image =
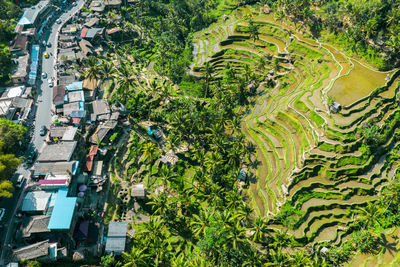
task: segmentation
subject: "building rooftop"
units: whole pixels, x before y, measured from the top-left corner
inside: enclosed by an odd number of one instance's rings
[[[59,189],[55,202],[54,208],[49,222],[48,228],[51,230],[66,230],[70,229],[77,201],[77,197],[67,197],[68,190],[67,188]]]
[[[13,67],[13,69],[11,73],[11,78],[19,78],[26,77],[27,75],[27,71],[28,61],[29,55],[25,55],[17,57],[15,61],[16,64]]]
[[[16,51],[21,51],[22,54],[26,54],[27,50],[28,38],[28,36],[19,34],[15,37],[14,42],[14,43],[10,50],[13,52]]]
[[[25,212],[44,212],[47,208],[51,193],[50,193],[43,191],[31,191],[33,192],[28,192],[25,196],[23,201],[21,210]]]
[[[86,35],[82,37],[87,38],[93,38],[98,34],[102,34],[103,30],[103,28],[90,28],[89,30],[88,28]]]
[[[117,254],[122,253],[125,249],[126,236],[128,223],[126,222],[110,222],[109,227],[108,233],[105,250],[108,254],[109,253],[113,252]]]
[[[96,79],[85,79],[83,82],[83,88],[89,90],[95,90],[98,86],[100,82],[100,80]]]
[[[103,100],[96,100],[91,103],[92,108],[93,110],[93,114],[95,114],[97,116],[104,114],[109,114],[110,112],[110,108],[108,103],[106,100],[102,99]]]
[[[92,18],[84,24],[84,26],[90,28],[97,24],[99,21],[100,20],[96,17],[94,17]]]
[[[35,163],[33,172],[34,176],[43,175],[45,175],[49,173],[55,174],[68,173],[74,175],[76,174],[78,168],[79,162],[77,161],[71,161],[67,162],[63,162],[45,163],[38,163],[40,162]]]
[[[76,81],[66,86],[66,90],[69,92],[72,91],[78,91],[83,89],[83,82],[81,81]]]
[[[89,7],[90,10],[94,12],[98,12],[100,13],[104,11],[105,7],[104,3],[102,2],[104,1],[100,1],[94,0],[96,1],[92,1]]]
[[[50,219],[50,215],[37,215],[39,216],[34,216],[28,217],[28,219],[23,223],[22,230],[22,237],[26,238],[31,236],[33,234],[39,233],[50,232],[51,231],[47,228]]]
[[[64,141],[59,143],[53,144],[45,144],[37,160],[39,162],[49,162],[66,161],[70,161],[75,150],[77,143],[76,141],[70,142],[66,142]]]
[[[78,110],[80,111],[72,111],[70,115],[71,118],[85,118],[86,116],[86,111]]]
[[[65,141],[73,141],[75,139],[75,135],[76,135],[78,129],[77,127],[69,126],[68,126],[62,137],[62,140]]]
[[[41,12],[49,6],[50,1],[48,0],[45,0],[41,1],[37,4],[36,5],[31,7],[26,10],[18,22],[18,25],[31,25],[35,23]]]
[[[65,85],[58,85],[53,87],[53,103],[56,105],[63,104],[64,102],[65,89]]]
[[[70,84],[76,80],[75,76],[73,75],[67,75],[63,76],[60,76],[59,78],[59,82],[60,84],[65,86]]]
[[[137,197],[144,198],[145,196],[145,188],[143,184],[135,184],[137,185],[133,185],[131,189],[131,196],[133,197]]]
[[[105,32],[109,35],[116,33],[121,31],[121,28],[117,27],[114,28],[105,30],[107,31]]]
[[[84,95],[83,90],[80,90],[76,91],[69,91],[67,94],[67,98],[69,103],[82,101],[86,100],[84,99]]]
[[[117,6],[121,5],[122,1],[120,0],[105,0],[104,2],[105,6],[109,6],[114,7],[112,6]]]
[[[73,111],[84,111],[84,103],[83,101],[79,101],[79,102],[68,103],[63,105],[63,112],[64,116],[70,116]]]
[[[67,128],[66,126],[51,126],[49,131],[50,135],[50,137],[55,138],[57,137],[60,138],[63,136]]]
[[[70,48],[66,48],[68,49],[60,49],[60,53],[59,51],[58,56],[59,60],[63,61],[66,60],[70,60],[72,61],[76,59],[76,55],[74,51],[74,49]]]
[[[79,41],[79,47],[80,47],[82,52],[84,56],[87,56],[92,53],[92,48],[93,48],[92,44],[88,41],[84,39],[83,39]]]
[[[49,245],[48,241],[50,240],[46,240],[30,245],[26,246],[13,250],[12,257],[13,260],[18,261],[34,259],[44,256],[47,256],[49,253]]]
[[[103,141],[103,140],[106,136],[110,130],[114,129],[116,127],[117,123],[116,121],[107,121],[107,122],[102,124],[98,126],[95,132],[90,138],[90,142],[93,144],[97,144],[98,141]]]
[[[26,85],[22,85],[20,86],[16,86],[7,88],[5,92],[6,93],[3,93],[2,97],[8,98],[12,98],[20,96],[24,93],[26,87],[24,86]]]

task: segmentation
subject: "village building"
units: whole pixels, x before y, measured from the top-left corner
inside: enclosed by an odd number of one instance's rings
[[[99,100],[97,100],[93,101],[89,107],[91,114],[93,114],[95,116],[96,120],[102,121],[107,120],[110,118],[110,108],[108,103],[107,100],[103,99]]]
[[[75,141],[69,142],[63,141],[58,143],[52,144],[45,144],[43,147],[42,151],[39,155],[37,162],[59,162],[70,161],[72,158],[74,154],[76,148],[77,142]]]
[[[22,238],[31,238],[36,237],[39,235],[42,237],[47,233],[51,232],[48,228],[48,224],[51,216],[49,215],[38,215],[36,216],[31,216],[26,218],[23,222],[21,226],[21,234]]]
[[[108,232],[106,243],[105,252],[108,254],[120,255],[125,251],[126,237],[128,223],[126,222],[110,222]]]
[[[107,121],[103,123],[102,123],[98,126],[96,130],[90,138],[90,142],[93,144],[97,144],[103,142],[109,135],[112,131],[116,127],[118,123],[115,121]]]
[[[17,24],[17,28],[16,29],[17,33],[22,33],[22,31],[26,31],[28,29],[34,29],[29,33],[35,36],[38,32],[39,31],[39,27],[46,18],[51,11],[52,11],[52,7],[49,0],[42,0],[37,4],[25,10],[22,16],[18,22]]]
[[[32,214],[44,214],[46,211],[48,207],[49,201],[52,194],[44,191],[31,191],[26,194],[23,200],[21,211]]]

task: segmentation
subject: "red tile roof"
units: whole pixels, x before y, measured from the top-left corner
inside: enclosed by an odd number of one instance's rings
[[[87,155],[85,161],[84,171],[89,172],[92,170],[94,160],[94,156]]]
[[[72,123],[75,124],[79,124],[82,118],[73,117],[71,120]]]
[[[92,145],[88,154],[90,156],[94,156],[96,155],[98,150],[98,146],[96,145]]]
[[[89,29],[87,28],[83,28],[81,32],[80,37],[84,38],[86,35]]]

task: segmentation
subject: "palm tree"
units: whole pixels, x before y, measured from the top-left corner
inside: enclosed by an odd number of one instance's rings
[[[97,59],[94,57],[89,57],[89,59],[87,61],[86,68],[84,73],[85,79],[94,80],[98,78],[100,74],[100,70],[97,64]]]
[[[243,227],[241,226],[239,220],[234,226],[229,229],[227,238],[230,243],[234,249],[238,249],[239,248],[241,244],[245,242],[245,232]]]
[[[254,44],[256,40],[259,40],[259,26],[254,24],[255,23],[251,20],[249,20],[249,24],[248,29],[250,36],[250,37],[253,41]]]
[[[372,224],[376,223],[380,225],[382,224],[379,221],[379,216],[382,212],[382,210],[379,206],[372,202],[368,202],[367,206],[365,208],[359,207],[357,209],[356,213],[357,213],[361,216],[360,219],[361,222],[365,222],[362,231]]]
[[[134,267],[145,266],[148,262],[150,260],[149,255],[145,252],[146,248],[140,249],[133,246],[130,252],[130,253],[123,252],[123,256],[122,254],[125,264],[124,263],[123,267]]]
[[[205,234],[206,227],[210,226],[211,219],[213,218],[214,211],[210,211],[210,209],[205,209],[207,210],[201,210],[199,215],[195,214],[193,215],[193,219],[190,223],[191,227],[195,230],[193,230],[194,235],[198,237]]]
[[[131,68],[126,65],[121,65],[117,70],[116,76],[117,74],[118,88],[118,92],[124,97],[124,101],[123,105],[127,103],[127,98],[129,90],[134,87],[135,83],[135,79],[132,72],[133,72]]]
[[[157,146],[153,143],[151,142],[145,143],[142,149],[143,155],[143,160],[147,161],[145,162],[150,162],[152,159],[154,155],[157,150]]]
[[[101,64],[99,68],[99,77],[104,81],[114,77],[115,72],[116,72],[114,67],[110,62],[106,60],[102,60]]]
[[[310,258],[306,253],[302,251],[298,251],[294,256],[292,256],[293,265],[291,266],[301,267],[314,266]]]
[[[267,230],[267,227],[265,222],[261,217],[257,217],[253,226],[252,229],[254,232],[253,236],[252,237],[252,241],[257,242],[259,242],[263,244],[265,241],[265,234]]]
[[[244,205],[240,207],[240,208],[237,212],[236,216],[240,221],[245,220],[245,222],[249,222],[252,214],[254,210],[246,203]]]
[[[163,192],[162,192],[157,195],[155,194],[151,194],[149,197],[150,201],[147,203],[152,206],[153,206],[154,214],[159,215],[164,215],[169,206],[167,193]]]
[[[212,76],[214,70],[213,69],[213,68],[208,61],[207,61],[204,67],[205,69],[206,84],[206,88],[204,96],[205,99],[208,95],[208,92],[210,79]]]

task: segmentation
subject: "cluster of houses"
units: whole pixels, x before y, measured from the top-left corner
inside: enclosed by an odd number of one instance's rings
[[[111,40],[119,40],[122,30],[114,24],[106,23],[107,27],[101,26],[103,24],[100,18],[103,14],[105,10],[112,10],[121,6],[121,0],[113,0],[99,1],[93,0],[88,7],[90,12],[81,12],[67,23],[63,28],[59,36],[58,66],[62,74],[66,71],[71,64],[77,62],[81,62],[86,59],[91,55],[95,53],[102,53],[103,51],[102,43]],[[117,22],[120,18],[116,17],[114,22]]]
[[[103,141],[114,128],[120,123],[120,116],[115,115],[112,119],[112,112],[105,100],[95,100],[89,105],[102,110],[101,114],[104,121],[97,121],[97,114],[86,110],[87,105],[83,106],[84,116],[75,116],[76,110],[72,110],[68,120],[63,116],[54,115],[54,120],[47,134],[45,142],[34,165],[31,169],[31,181],[26,191],[18,215],[18,225],[13,245],[17,247],[13,249],[12,256],[13,261],[20,261],[24,259],[33,259],[44,262],[66,258],[79,260],[84,258],[86,254],[97,255],[101,254],[104,248],[103,235],[104,230],[101,221],[101,214],[90,215],[92,211],[102,211],[107,192],[103,188],[108,178],[103,168],[103,161],[107,154],[107,149],[100,149],[98,144],[99,140]],[[96,135],[96,141],[92,137]],[[125,248],[125,243],[121,250]]]
[[[50,20],[54,20],[59,8],[55,7],[49,0],[44,0],[25,10],[22,16],[18,22],[15,30],[16,36],[9,47],[12,57],[12,68],[11,77],[12,87],[2,89],[0,94],[0,117],[8,119],[18,123],[28,122],[33,103],[32,96],[32,87],[36,82],[39,65],[40,45],[36,44],[41,40],[42,33]]]
[[[107,155],[110,136],[123,121],[126,112],[123,106],[110,105],[107,100],[102,99],[102,84],[100,80],[92,79],[79,80],[80,75],[72,66],[77,60],[83,60],[96,51],[101,52],[101,43],[103,38],[112,38],[118,34],[119,28],[106,29],[97,27],[99,22],[99,13],[110,7],[115,8],[121,4],[120,0],[100,1],[100,6],[93,0],[89,9],[96,9],[100,11],[83,12],[72,18],[62,28],[58,39],[57,78],[53,90],[51,125],[46,134],[45,143],[39,152],[39,156],[31,169],[31,177],[17,215],[17,228],[12,244],[12,262],[34,259],[43,262],[66,259],[83,260],[87,254],[101,255],[104,251],[116,254],[124,252],[127,227],[127,223],[109,223],[108,238],[104,236],[104,226],[101,219],[107,193],[106,189],[108,178],[103,166]],[[0,98],[0,113],[11,119],[26,113],[24,108],[32,105],[33,100],[26,97],[30,92],[25,83],[34,85],[39,63],[40,45],[32,45],[31,54],[27,53],[29,41],[33,43],[40,40],[40,35],[48,20],[57,9],[48,1],[43,1],[26,10],[17,26],[18,34],[13,44],[16,61],[31,62],[30,72],[27,76],[26,64],[16,65],[21,77],[12,76],[19,85],[6,90]]]

